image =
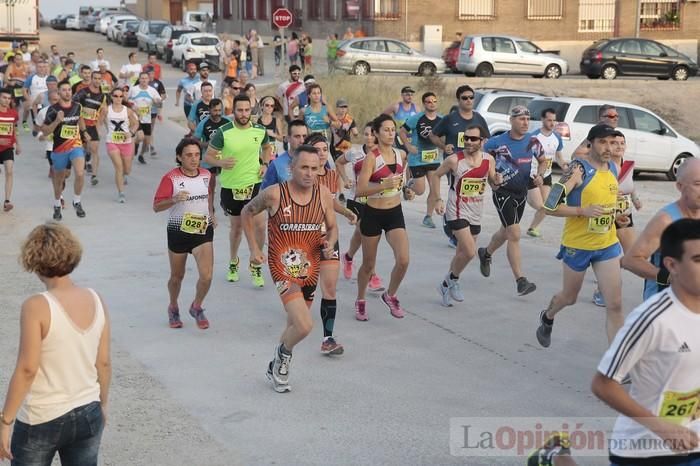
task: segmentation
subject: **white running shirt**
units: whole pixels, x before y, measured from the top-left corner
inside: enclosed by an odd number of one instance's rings
[[[547,160],[547,169],[543,177],[551,176],[552,170],[552,161],[554,160],[556,153],[563,150],[563,142],[560,135],[554,130],[548,137],[541,133],[541,128],[534,132],[534,135],[542,145],[544,153]],[[533,157],[531,168],[531,176],[535,176],[537,174],[538,164],[537,160]]]

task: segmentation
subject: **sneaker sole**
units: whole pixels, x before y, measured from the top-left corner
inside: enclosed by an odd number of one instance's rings
[[[385,287],[372,288],[368,287],[368,291],[375,293],[381,293],[387,290],[386,289]]]
[[[453,307],[452,303],[449,302],[450,297],[445,295],[442,290],[442,286],[440,283],[436,288],[440,295],[441,299],[441,305],[444,307]],[[447,296],[447,305],[445,299]]]
[[[344,352],[344,348],[341,346],[337,347],[332,350],[328,351],[321,350],[321,352],[322,354],[330,356],[331,355],[342,355]]]
[[[532,284],[531,285],[533,286],[529,287],[521,292],[517,292],[519,296],[523,296],[531,293],[535,291],[536,291],[536,285]]]
[[[179,329],[183,327],[182,321],[178,323],[170,323],[169,326],[172,329]]]
[[[282,393],[289,392],[291,391],[291,387],[287,384],[279,384],[275,381],[273,376],[270,372],[266,372],[266,375],[268,379],[271,383],[273,387],[274,390],[278,393]]]

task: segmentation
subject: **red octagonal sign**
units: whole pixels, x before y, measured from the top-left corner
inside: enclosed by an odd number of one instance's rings
[[[293,17],[292,13],[289,9],[285,8],[279,8],[274,11],[272,19],[273,24],[278,28],[287,28],[292,25],[293,21]]]

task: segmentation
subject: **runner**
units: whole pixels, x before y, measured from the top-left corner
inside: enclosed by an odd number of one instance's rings
[[[620,413],[609,441],[611,465],[664,465],[697,466],[700,462],[700,445],[698,408],[700,392],[700,352],[697,345],[700,332],[700,274],[699,266],[700,248],[700,220],[681,219],[668,226],[661,235],[660,252],[671,283],[670,288],[652,296],[630,313],[599,364],[591,386],[593,394]],[[629,393],[621,384],[627,376],[633,381]]]
[[[644,285],[643,296],[645,300],[668,287],[669,283],[669,271],[665,268],[659,248],[662,232],[672,223],[684,218],[700,219],[700,159],[694,158],[689,158],[678,168],[676,187],[681,194],[678,200],[663,207],[649,222],[631,248],[625,252],[625,256],[622,259],[622,267],[644,279]]]
[[[217,129],[232,121],[228,118],[222,116],[223,110],[223,104],[221,100],[214,98],[209,103],[209,115],[200,121],[194,132],[194,137],[201,142],[202,150],[206,153],[209,142],[213,136]],[[211,174],[211,178],[209,182],[209,194],[213,205],[215,199],[216,177],[221,171],[221,167],[211,166],[202,160],[201,166],[207,169]]]
[[[25,102],[22,120],[23,126],[27,126],[27,118],[31,111],[32,123],[34,123],[35,114],[33,104],[37,98],[48,90],[47,83],[47,79],[49,75],[49,67],[48,62],[41,60],[37,65],[36,73],[29,76],[24,84],[25,92]],[[35,137],[36,133],[33,134]]]
[[[164,175],[154,197],[153,208],[156,213],[169,209],[169,217],[167,227],[168,251],[170,266],[170,277],[168,283],[169,300],[168,315],[170,328],[181,328],[183,324],[180,318],[178,300],[185,273],[188,254],[192,254],[195,259],[199,275],[195,297],[189,309],[189,313],[195,320],[200,329],[209,329],[209,322],[204,313],[203,302],[210,288],[213,271],[213,238],[216,221],[208,187],[210,175],[207,170],[199,167],[201,156],[199,143],[196,139],[184,138],[176,147],[176,158],[178,166]]]
[[[105,94],[110,94],[112,90],[116,87],[118,83],[118,79],[111,71],[107,69],[107,65],[104,63],[100,63],[98,66],[98,70],[102,76],[102,82],[101,86],[102,90]]]
[[[38,130],[37,138],[41,141],[45,141],[45,148],[46,158],[49,164],[49,178],[53,178],[54,174],[53,163],[51,156],[53,149],[53,138],[51,134],[45,135],[41,130],[47,113],[50,107],[58,103],[60,99],[57,88],[56,90],[49,90],[47,93],[47,97],[48,101],[46,106],[39,110],[35,121]],[[65,190],[65,180],[70,174],[70,160],[65,170],[63,188]],[[63,206],[63,199],[61,196],[61,203]]]
[[[35,118],[39,111],[49,105],[49,100],[48,95],[49,91],[57,91],[58,87],[58,81],[56,77],[50,75],[45,78],[46,89],[38,93],[34,99],[31,105],[32,109],[32,113]],[[32,135],[36,136],[39,130],[39,125],[35,120],[34,122],[33,131]]]
[[[301,76],[301,69],[298,65],[294,64],[289,67],[289,71],[290,79],[278,85],[277,96],[282,104],[284,117],[288,123],[292,120],[295,114],[290,115],[290,105],[298,95],[305,91],[304,83],[300,80]]]
[[[383,231],[394,253],[395,261],[388,289],[380,296],[394,318],[404,318],[405,312],[399,302],[396,294],[409,265],[409,245],[405,225],[400,196],[404,182],[406,161],[406,153],[393,147],[396,137],[396,124],[390,115],[382,114],[374,120],[372,128],[379,144],[367,156],[363,162],[356,189],[356,196],[367,196],[368,200],[363,210],[360,227],[362,238],[363,261],[357,275],[358,291],[355,307],[355,316],[357,320],[364,321],[368,320],[365,297],[367,286],[371,275],[375,269],[378,245]],[[412,198],[412,191],[408,190],[409,199]]]
[[[296,119],[303,119],[302,110],[310,104],[309,92],[310,86],[317,84],[314,76],[309,74],[304,76],[303,81],[304,87],[302,91],[293,99],[289,105],[291,118]],[[325,99],[322,97],[322,104],[326,105]]]
[[[127,178],[131,171],[134,153],[134,144],[140,125],[135,112],[123,104],[126,94],[121,88],[115,88],[111,94],[111,103],[101,115],[100,123],[108,129],[105,137],[107,153],[113,163],[115,174],[115,182],[118,192],[118,203],[126,203],[126,198],[124,192],[124,186],[128,183]],[[139,138],[144,137],[141,132]]]
[[[96,59],[90,63],[91,69],[94,71],[99,71],[100,65],[104,65],[105,69],[108,70],[110,69],[110,65],[109,61],[104,58],[104,52],[103,48],[98,48],[96,51]]]
[[[175,107],[179,106],[180,99],[184,90],[183,106],[183,110],[185,114],[185,117],[188,117],[193,103],[194,103],[190,89],[201,79],[197,75],[197,66],[193,63],[188,63],[186,70],[187,75],[179,81],[176,92],[175,101]]]
[[[588,268],[592,267],[606,302],[607,311],[606,328],[609,343],[623,324],[620,258],[622,252],[615,231],[615,222],[618,187],[616,165],[611,161],[614,142],[619,133],[610,126],[600,124],[592,127],[588,134],[591,145],[588,159],[576,159],[570,163],[569,169],[553,188],[545,204],[550,215],[566,217],[558,259],[562,260],[563,289],[552,298],[548,308],[540,313],[539,324],[536,334],[539,343],[545,348],[550,346],[552,329],[555,315],[567,306],[575,304]]]
[[[13,174],[14,158],[15,154],[20,155],[21,150],[17,134],[19,120],[19,116],[16,110],[10,107],[12,102],[13,95],[11,90],[3,87],[0,91],[0,164],[4,165],[5,179],[4,193],[5,195],[3,207],[4,213],[12,210],[13,206],[11,199],[13,184]]]
[[[616,129],[619,122],[619,113],[614,105],[605,104],[598,108],[598,124],[606,124]],[[590,148],[590,142],[586,139],[581,142],[574,152],[571,158],[584,158],[588,155]]]
[[[398,128],[401,128],[405,122],[410,117],[417,115],[421,110],[413,101],[413,96],[416,92],[410,86],[406,86],[401,89],[401,100],[398,102],[391,105],[385,109],[383,113],[392,116]],[[397,132],[396,146],[401,150],[406,151],[404,144],[406,141],[399,139],[399,133]]]
[[[292,174],[289,181],[266,188],[243,209],[242,218],[249,247],[251,260],[261,267],[265,257],[261,249],[257,228],[259,214],[266,210],[269,216],[268,227],[268,266],[287,314],[287,324],[274,351],[274,359],[268,364],[267,376],[276,391],[282,393],[291,390],[288,378],[293,348],[311,332],[313,323],[309,310],[312,303],[320,272],[321,255],[331,256],[338,237],[338,231],[330,194],[327,189],[317,181],[320,162],[317,149],[312,146],[302,145],[293,154],[291,168]],[[321,229],[325,223],[325,234]]]
[[[194,132],[198,124],[207,117],[209,116],[210,110],[210,103],[214,95],[214,86],[210,83],[206,82],[201,85],[201,93],[202,97],[193,104],[191,108],[187,123],[191,132]]]
[[[90,161],[92,166],[91,175],[91,184],[94,186],[98,184],[99,156],[99,135],[97,124],[102,118],[108,102],[109,96],[102,91],[101,84],[102,76],[99,71],[92,71],[90,84],[73,95],[72,101],[81,104],[81,115],[86,127],[86,130],[90,137],[89,142],[84,141],[84,146],[86,146],[91,156]]]
[[[264,128],[251,122],[251,105],[248,96],[238,95],[234,102],[234,121],[219,128],[210,139],[209,146],[204,161],[212,166],[221,167],[221,205],[224,211],[230,218],[230,261],[226,280],[236,283],[239,279],[239,262],[238,251],[242,234],[241,211],[259,191],[262,178],[269,164],[272,148]],[[264,287],[261,264],[251,256],[249,269],[254,287]],[[258,244],[263,244],[265,235],[265,219],[262,215],[255,218],[255,227]]]
[[[211,84],[213,89],[216,90],[216,80],[212,79],[209,79],[209,71],[210,71],[208,63],[202,62],[199,66],[199,79],[187,90],[191,95],[193,103],[198,101],[198,100],[202,99],[202,88],[203,84],[207,83]],[[215,90],[214,93],[215,96]]]
[[[341,98],[336,101],[336,114],[339,124],[331,127],[332,135],[332,141],[334,148],[334,154],[335,159],[352,149],[352,138],[359,136],[359,132],[354,119],[349,113],[349,106],[347,100]]]
[[[153,141],[150,147],[150,156],[156,156],[157,154],[155,147],[155,132],[156,122],[162,119],[161,111],[162,113],[163,103],[167,97],[166,89],[164,85],[157,76],[159,75],[160,65],[156,68],[150,63],[152,54],[149,54],[149,64],[144,67],[144,71],[148,73],[149,79],[149,86],[153,87],[158,93],[161,99],[160,103],[155,104],[151,107],[152,141]]]
[[[260,102],[261,108],[261,113],[258,122],[261,125],[266,129],[268,136],[273,142],[273,152],[272,156],[274,159],[277,155],[277,142],[281,142],[284,141],[284,133],[282,119],[278,116],[278,112],[281,111],[281,106],[275,97],[267,96],[262,98]]]
[[[261,189],[264,189],[274,184],[282,183],[288,180],[291,175],[291,156],[298,147],[302,145],[310,133],[305,123],[301,120],[292,120],[287,127],[287,133],[286,141],[289,147],[288,151],[278,155],[270,164],[263,179]]]
[[[438,168],[429,174],[431,184],[439,186],[440,177],[451,173],[447,204],[441,199],[436,200],[436,210],[439,215],[445,215],[449,227],[457,239],[457,246],[455,255],[451,262],[448,274],[438,286],[442,299],[442,305],[446,307],[452,306],[451,301],[464,302],[464,297],[459,284],[459,276],[476,254],[476,239],[481,230],[481,219],[483,211],[483,203],[487,180],[496,190],[503,180],[501,174],[496,172],[496,163],[492,156],[482,151],[483,138],[480,126],[474,125],[465,130],[464,141],[465,149],[447,157]]]
[[[306,89],[309,96],[309,104],[301,109],[301,115],[308,128],[311,133],[320,133],[328,140],[330,140],[331,134],[330,128],[332,123],[335,127],[340,124],[334,112],[327,107],[323,102],[322,93],[322,89],[320,85],[313,83]]]
[[[73,206],[78,217],[82,218],[86,216],[85,210],[83,209],[80,196],[84,185],[85,157],[82,140],[90,141],[90,136],[85,129],[85,124],[81,115],[81,106],[71,100],[72,95],[70,82],[64,81],[59,84],[59,102],[51,106],[47,112],[41,130],[46,135],[53,134],[53,150],[51,154],[54,169],[52,178],[54,195],[53,219],[57,221],[62,219],[62,207],[61,203],[62,193],[65,186],[66,170],[70,162],[74,170],[74,189]]]
[[[153,80],[157,80],[160,81],[162,74],[161,66],[157,60],[157,54],[153,51],[148,53],[147,64],[143,67],[146,72],[145,68],[149,67],[153,68],[154,72]]]
[[[75,95],[83,89],[88,88],[91,82],[91,77],[92,71],[89,65],[80,66],[79,79],[72,83],[72,95],[76,96]]]
[[[543,182],[539,187],[532,184],[528,186],[528,193],[527,198],[528,204],[536,210],[534,217],[527,231],[528,235],[535,238],[543,236],[539,230],[539,226],[546,216],[546,212],[544,208],[544,200],[546,200],[551,190],[552,182],[552,164],[554,159],[565,172],[568,167],[563,160],[562,149],[563,151],[563,142],[561,137],[554,129],[556,125],[556,111],[550,107],[542,111],[540,116],[542,125],[540,129],[536,130],[534,134],[542,146],[546,160],[547,167],[543,175],[544,177]],[[539,164],[535,158],[532,162],[531,177],[535,177],[538,171]]]
[[[364,208],[368,198],[356,196],[357,178],[362,168],[362,164],[368,153],[374,149],[377,145],[377,140],[372,130],[372,122],[368,122],[365,126],[363,133],[365,142],[359,150],[351,150],[345,153],[336,160],[337,166],[337,171],[345,187],[351,189],[351,199],[347,199],[346,204],[348,208],[354,212],[358,219],[347,250],[341,255],[341,260],[344,278],[348,280],[352,279],[353,269],[353,258],[361,246],[361,239],[360,222],[363,216]],[[375,293],[382,293],[385,289],[382,279],[373,270],[368,283],[368,290]],[[353,181],[348,179],[345,170],[345,165],[350,162],[354,177]]]
[[[440,167],[440,162],[438,149],[428,138],[433,129],[443,117],[437,112],[438,102],[437,96],[432,92],[425,92],[421,99],[425,111],[409,117],[400,129],[400,135],[408,151],[409,170],[411,178],[407,185],[418,195],[422,195],[426,188],[426,175]],[[429,192],[426,202],[426,213],[421,224],[428,228],[435,229],[435,224],[431,218],[440,194],[439,178],[428,177]]]
[[[119,77],[126,83],[131,86],[135,86],[139,79],[142,72],[142,65],[137,62],[137,52],[131,52],[128,56],[129,63],[122,66],[119,73]]]
[[[149,85],[149,78],[148,73],[141,72],[139,76],[138,85],[131,88],[128,94],[128,102],[137,114],[140,123],[139,130],[143,132],[143,143],[140,154],[138,154],[138,161],[142,164],[146,164],[144,157],[152,143],[152,121],[151,117],[153,105],[161,103],[161,98],[157,91]],[[139,145],[139,141],[136,140],[135,153],[138,153]]]
[[[4,76],[4,82],[8,88],[12,90],[15,109],[19,112],[19,108],[23,105],[25,98],[24,84],[29,76],[29,69],[26,63],[23,61],[21,53],[16,53],[12,58],[5,71]],[[29,132],[30,129],[26,121],[23,124],[23,128],[25,132]]]

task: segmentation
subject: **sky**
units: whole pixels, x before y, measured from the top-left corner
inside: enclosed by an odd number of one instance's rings
[[[61,14],[68,14],[73,13],[77,14],[79,6],[83,5],[88,6],[93,5],[90,0],[79,1],[75,3],[69,2],[65,2],[54,0],[40,0],[39,4],[39,8],[44,17],[47,21]],[[100,6],[119,6],[121,0],[98,0],[94,3]]]

